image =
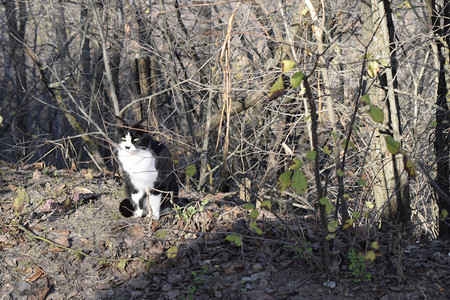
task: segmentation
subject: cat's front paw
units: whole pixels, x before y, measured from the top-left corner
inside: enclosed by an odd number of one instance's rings
[[[148,217],[156,221],[158,221],[160,217],[160,215],[159,211],[157,212],[152,212],[154,213],[150,212],[147,214],[147,218]]]
[[[134,216],[134,211],[135,209],[133,203],[128,199],[124,199],[120,204],[119,210],[122,215],[123,216],[127,218]]]

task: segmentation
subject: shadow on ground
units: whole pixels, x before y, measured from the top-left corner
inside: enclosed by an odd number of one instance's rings
[[[166,215],[158,222],[139,218],[125,219],[118,215],[118,208],[122,195],[120,182],[112,176],[85,172],[74,173],[66,170],[37,171],[30,167],[18,170],[2,165],[0,188],[0,299],[264,299],[450,299],[450,275],[449,241],[434,241],[423,243],[403,243],[393,250],[388,236],[380,239],[380,252],[374,263],[368,265],[366,272],[371,274],[370,282],[355,282],[355,276],[348,268],[347,254],[336,246],[336,265],[341,269],[337,275],[326,275],[296,246],[292,234],[304,235],[315,258],[320,258],[320,236],[315,216],[283,216],[282,222],[269,212],[261,210],[257,223],[263,234],[259,235],[251,227],[249,213],[236,199],[215,195],[193,198],[195,213],[191,215]],[[242,235],[242,246],[226,239],[229,234]],[[22,202],[16,199],[26,192]]]

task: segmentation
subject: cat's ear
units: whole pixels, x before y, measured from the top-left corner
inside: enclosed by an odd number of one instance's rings
[[[116,116],[116,132],[121,135],[123,135],[125,131],[127,126],[128,126],[126,122],[121,118],[118,116]]]
[[[120,117],[119,116],[115,116],[117,124],[118,125],[121,127],[126,126],[126,122]]]
[[[149,126],[148,121],[144,120],[142,120],[138,123],[137,127],[142,129],[144,130],[148,130],[149,128]]]

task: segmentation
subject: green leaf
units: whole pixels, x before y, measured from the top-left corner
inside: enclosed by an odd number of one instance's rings
[[[334,207],[333,204],[329,203],[325,208],[326,214],[330,214],[334,211]]]
[[[293,69],[296,65],[296,63],[294,61],[290,60],[283,60],[281,66],[283,74],[284,73],[285,73]]]
[[[121,259],[118,263],[117,267],[123,272],[124,272],[128,261],[127,259]]]
[[[360,217],[360,213],[356,211],[355,210],[352,214],[352,217],[355,219],[359,219]]]
[[[166,237],[168,233],[166,233],[168,232],[164,230],[160,230],[156,232],[155,236],[160,239],[162,239]]]
[[[327,197],[322,197],[319,201],[320,204],[325,206],[325,208],[326,214],[330,214],[334,209],[334,207],[332,203],[331,203]]]
[[[312,161],[314,161],[316,157],[317,154],[315,150],[311,150],[307,152],[307,158]]]
[[[327,226],[328,228],[328,232],[330,233],[332,233],[336,232],[338,226],[338,222],[337,220],[333,220],[329,222]]]
[[[255,221],[254,221],[250,223],[250,228],[254,230],[259,234],[262,234],[262,230],[260,229]]]
[[[436,127],[437,125],[436,119],[435,121],[434,119],[431,123],[432,128],[433,127]],[[0,123],[1,123],[1,122],[0,121]]]
[[[370,105],[371,101],[369,95],[366,94],[366,95],[361,96],[360,100],[363,105]]]
[[[376,257],[376,255],[374,251],[372,250],[368,251],[365,255],[365,259],[368,260],[374,261]]]
[[[282,173],[279,178],[279,184],[281,188],[281,191],[283,191],[287,189],[291,184],[291,181],[292,171],[288,171],[283,173]]]
[[[284,85],[282,76],[280,75],[276,82],[273,85],[269,92],[268,96],[270,100],[273,100],[283,95],[284,91]]]
[[[339,139],[339,138],[335,131],[331,131],[331,134],[334,141],[338,141]]]
[[[353,218],[351,219],[347,219],[344,226],[342,227],[345,229],[346,229],[353,226],[353,224],[355,220]]]
[[[375,250],[378,250],[380,247],[378,241],[375,241],[371,243],[371,247]]]
[[[383,122],[384,119],[384,115],[383,111],[376,106],[371,104],[369,110],[368,114],[372,119],[374,122],[379,123]]]
[[[360,178],[360,180],[359,178],[357,182],[358,184],[358,185],[362,186],[366,186],[367,183],[365,179]]]
[[[368,64],[368,70],[367,70],[370,77],[373,78],[376,76],[380,68],[380,67],[377,61],[373,61]]]
[[[291,78],[291,84],[292,88],[296,88],[300,86],[303,80],[304,75],[301,71],[297,71],[299,72],[294,73]]]
[[[250,213],[251,220],[252,219],[256,219],[259,215],[259,211],[255,209],[252,209]]]
[[[403,151],[402,150],[404,167],[408,175],[408,177],[414,180],[416,179],[416,175],[415,166],[413,162],[410,158],[406,153],[406,151]]]
[[[241,236],[232,234],[233,235],[227,235],[225,239],[236,244],[237,246],[241,246],[242,244],[242,238]]]
[[[344,171],[343,173],[342,169],[338,169],[337,168],[336,173],[339,177],[343,177],[344,175]]]
[[[196,171],[196,167],[193,163],[192,165],[189,165],[186,169],[186,175],[189,177],[193,177],[195,175],[197,170]]]
[[[332,152],[332,150],[328,147],[330,146],[326,145],[323,147],[323,152],[326,154],[331,154]]]
[[[261,205],[263,207],[267,207],[270,211],[271,207],[271,203],[270,200],[266,200],[262,202]]]
[[[173,246],[169,248],[166,253],[167,253],[167,256],[169,259],[174,258],[177,256],[178,251],[178,247],[177,246]]]
[[[331,240],[335,239],[336,235],[337,234],[328,234],[326,237],[327,240]]]
[[[30,201],[30,196],[24,187],[19,187],[17,190],[17,196],[14,200],[12,206],[12,207],[17,213],[21,213],[23,211],[25,204],[29,203]]]
[[[296,169],[298,170],[295,170],[293,175],[292,178],[291,186],[297,194],[304,194],[307,188],[307,179],[305,175],[302,170]]]
[[[389,135],[384,135],[385,139],[387,150],[393,155],[397,154],[399,152],[400,148],[400,143],[396,141]]]
[[[319,202],[321,205],[325,205],[325,206],[329,204],[330,204],[330,202],[328,198],[326,197],[322,197],[319,201]]]
[[[348,145],[351,149],[356,150],[356,146],[355,145],[351,140],[348,144]],[[342,147],[344,148],[347,142],[347,139],[344,139],[342,143]]]
[[[294,158],[290,163],[289,169],[292,170],[296,170],[302,167],[303,163],[304,162],[297,158]]]
[[[255,208],[253,204],[249,203],[248,203],[244,205],[244,208],[247,210],[251,210]]]

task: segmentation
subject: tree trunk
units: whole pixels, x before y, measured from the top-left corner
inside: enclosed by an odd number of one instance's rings
[[[13,86],[15,93],[14,100],[4,103],[5,107],[7,106],[12,118],[6,117],[5,123],[15,122],[20,132],[27,134],[28,133],[27,118],[17,118],[17,115],[21,113],[26,102],[27,88],[26,68],[27,70],[24,48],[22,44],[24,41],[28,14],[26,8],[26,1],[22,0],[17,2],[18,6],[16,6],[16,1],[7,0],[3,0],[2,3],[5,7],[6,25],[9,37],[9,48],[11,60],[10,63],[14,70],[14,75],[10,77],[14,78]]]
[[[384,70],[377,74],[377,86],[371,85],[368,92],[371,98],[371,103],[381,108],[384,112],[385,118],[384,123],[386,127],[382,129],[378,128],[371,146],[371,152],[377,163],[373,171],[375,175],[374,192],[376,207],[382,219],[399,222],[407,225],[410,221],[410,203],[408,178],[403,166],[403,154],[399,153],[393,155],[387,150],[384,135],[391,135],[395,141],[402,143],[402,129],[400,117],[400,109],[398,97],[396,91],[398,86],[397,75],[396,47],[394,38],[395,32],[389,1],[371,0],[371,8],[367,7],[367,21],[364,27],[365,41],[372,41],[367,45],[373,62],[387,65]]]
[[[430,17],[432,28],[435,38],[432,46],[435,58],[434,63],[437,71],[436,106],[436,117],[435,138],[434,145],[436,157],[436,182],[439,189],[437,192],[437,202],[439,209],[440,220],[439,223],[439,234],[442,238],[450,236],[450,226],[446,223],[444,211],[450,213],[450,169],[449,165],[450,149],[450,117],[447,97],[448,91],[447,80],[450,80],[446,75],[448,71],[448,64],[446,60],[450,59],[448,48],[450,39],[449,35],[450,31],[450,3],[444,1],[443,16],[438,13],[436,4],[434,0],[427,0],[426,2]],[[442,17],[443,21],[444,27],[440,27]]]

